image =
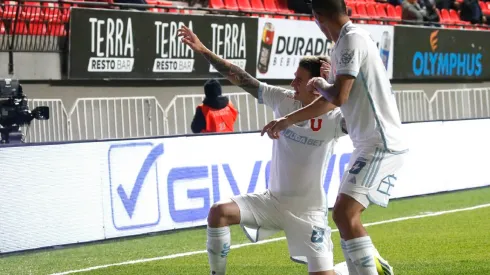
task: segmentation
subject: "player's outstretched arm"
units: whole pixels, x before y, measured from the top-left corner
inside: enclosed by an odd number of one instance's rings
[[[185,26],[184,26],[178,30],[178,36],[182,38],[182,42],[190,47],[196,52],[200,53],[207,59],[209,63],[213,65],[218,72],[219,72],[231,82],[235,85],[237,85],[256,98],[258,98],[258,91],[260,83],[257,79],[253,77],[244,70],[220,57],[215,54],[205,46],[191,30]]]

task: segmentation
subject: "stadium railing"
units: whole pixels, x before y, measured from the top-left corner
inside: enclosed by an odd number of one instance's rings
[[[202,102],[204,95],[200,94],[176,95],[164,109],[156,97],[78,98],[68,113],[60,99],[29,99],[29,108],[45,105],[50,106],[51,118],[46,121],[33,121],[30,127],[23,129],[27,142],[36,142],[127,138],[190,134],[190,125],[197,106]],[[484,88],[437,90],[430,100],[423,90],[412,90],[394,91],[402,122],[419,122],[437,120],[472,119],[490,117],[490,88]],[[254,97],[244,92],[222,94],[228,97],[238,110],[239,114],[235,126],[235,132],[255,131],[259,130],[273,118],[272,110],[264,105],[258,103]]]
[[[459,89],[437,90],[431,99],[430,103],[434,112],[434,120],[441,120],[464,119],[490,117],[490,88],[469,88],[467,89]]]
[[[48,106],[50,109],[50,117],[47,121],[33,120],[30,126],[21,128],[24,135],[24,140],[29,143],[40,142],[45,142],[66,141],[70,140],[69,133],[69,118],[64,105],[61,99],[29,99],[28,104],[29,110],[39,106]]]
[[[428,121],[433,120],[433,114],[432,107],[429,100],[424,90],[407,90],[405,91],[395,91],[395,96],[400,114],[400,117],[403,122],[407,122]]]
[[[241,93],[228,93],[223,95],[228,97],[239,113],[238,117],[235,123],[235,131],[252,131],[260,129],[273,118],[272,110],[264,105],[257,102],[256,98],[245,92]],[[165,110],[167,116],[166,121],[166,133],[170,135],[178,135],[191,133],[190,125],[194,115],[196,107],[201,103],[205,96],[201,94],[193,94],[191,95],[178,95],[173,98]]]
[[[70,140],[114,139],[121,138],[143,137],[165,135],[165,111],[155,97],[119,97],[115,98],[81,98],[77,99],[69,113],[69,120]]]
[[[238,16],[250,16],[284,18],[296,20],[313,20],[310,14],[302,14],[238,9],[234,10],[227,9],[185,7],[156,4],[143,5],[139,4],[122,4],[105,2],[85,1],[66,1],[44,0],[30,1],[20,0],[18,1],[1,1],[0,6],[2,17],[0,24],[0,51],[5,52],[66,52],[68,48],[67,35],[69,31],[69,25],[70,11],[72,7],[81,7],[103,9],[133,9],[153,12],[186,14],[194,12]],[[356,16],[351,19],[359,23],[384,24],[394,25],[398,24],[425,25],[418,22],[403,20],[396,18],[385,18],[377,15],[374,17]],[[452,28],[483,29],[490,29],[489,25],[473,25],[466,23],[455,23],[451,21],[445,21],[437,24],[443,27]]]

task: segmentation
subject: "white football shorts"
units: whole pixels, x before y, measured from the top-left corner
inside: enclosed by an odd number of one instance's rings
[[[240,224],[246,235],[251,242],[261,241],[282,230],[285,232],[289,251],[292,261],[308,265],[309,272],[316,272],[320,271],[333,270],[333,245],[331,239],[331,230],[327,223],[326,211],[313,211],[311,210],[303,211],[282,203],[268,190],[262,193],[255,193],[240,195],[230,198],[240,207],[241,220]]]
[[[356,149],[352,154],[348,168],[348,172],[344,173],[340,186],[339,193],[343,193],[350,196],[360,203],[366,208],[372,203],[376,204],[383,207],[387,207],[389,202],[390,197],[402,171],[402,168],[407,152],[394,153],[378,148],[371,148],[369,149]]]

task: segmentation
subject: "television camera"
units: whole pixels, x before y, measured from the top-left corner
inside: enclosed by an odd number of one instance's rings
[[[22,126],[29,125],[33,119],[44,120],[49,120],[49,107],[45,106],[40,106],[33,109],[34,110],[29,110],[27,98],[23,93],[22,87],[18,80],[14,79],[0,79],[0,126],[1,144],[10,143],[10,135],[14,134],[22,139],[22,135],[19,129]]]

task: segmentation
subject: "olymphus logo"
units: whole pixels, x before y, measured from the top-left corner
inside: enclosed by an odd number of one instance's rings
[[[90,57],[88,65],[88,72],[131,72],[134,65],[134,49],[133,34],[131,18],[125,20],[117,18],[117,19],[108,18],[100,19],[93,17],[89,19],[91,35],[91,54],[95,57]]]
[[[428,40],[430,51],[416,51],[412,58],[412,71],[415,76],[448,76],[471,77],[477,77],[482,75],[483,69],[482,64],[483,54],[482,47],[471,44],[470,45],[472,49],[471,52],[463,52],[458,48],[447,46],[446,41],[440,45],[444,45],[451,49],[450,51],[446,52],[438,47],[440,38],[445,31],[436,30],[430,33]],[[471,43],[471,41],[461,41],[460,44],[467,43]]]

